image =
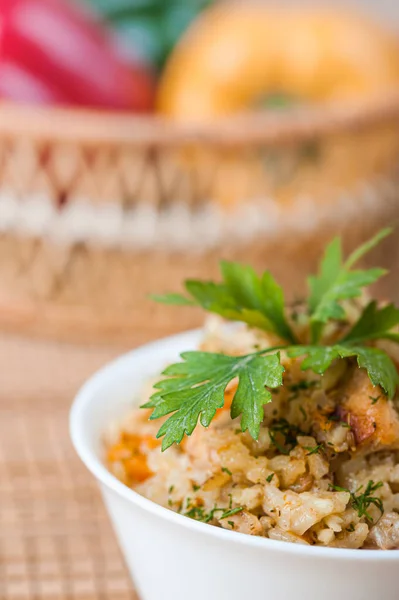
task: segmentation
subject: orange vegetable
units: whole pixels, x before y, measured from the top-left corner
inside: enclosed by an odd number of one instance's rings
[[[148,448],[149,449],[153,449],[161,445],[161,440],[158,439],[151,436],[147,436],[143,437],[143,442]]]
[[[143,482],[154,474],[149,468],[147,462],[147,457],[144,455],[137,455],[130,458],[124,461],[124,465],[126,473],[133,481],[138,482]]]
[[[121,462],[125,471],[127,477],[134,482],[140,482],[144,481],[153,475],[153,472],[149,469],[147,461],[146,451],[151,450],[159,446],[161,442],[152,436],[148,435],[141,435],[129,433],[125,431],[120,434],[120,441],[115,444],[108,449],[107,457],[108,463]]]
[[[124,443],[120,442],[115,444],[108,449],[107,458],[108,462],[115,462],[124,460],[130,457],[132,453],[130,448],[124,444]]]
[[[144,448],[153,449],[157,447],[161,444],[161,441],[150,435],[143,435],[133,434],[126,432],[122,432],[121,437],[121,441],[132,450],[140,451],[140,449]]]

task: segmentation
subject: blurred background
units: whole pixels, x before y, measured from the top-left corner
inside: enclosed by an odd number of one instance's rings
[[[239,260],[273,272],[294,301],[302,295],[305,276],[313,269],[327,240],[339,233],[348,250],[383,226],[399,223],[399,5],[393,0],[323,2],[245,0],[0,0],[0,431],[0,599],[136,599],[94,486],[72,451],[67,433],[67,414],[73,395],[88,375],[124,349],[201,323],[201,315],[190,309],[168,309],[150,302],[149,294],[178,290],[186,277],[216,278],[220,258]],[[391,270],[375,294],[398,300],[399,247],[397,230],[370,258]]]

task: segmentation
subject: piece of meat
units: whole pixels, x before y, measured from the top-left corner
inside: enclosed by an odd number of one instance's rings
[[[379,548],[385,550],[395,549],[399,548],[399,514],[391,512],[382,516],[376,525],[371,528],[367,540],[368,547],[375,548]]]
[[[370,445],[373,450],[385,448],[399,448],[399,416],[392,403],[385,395],[379,386],[373,386],[365,369],[354,368],[340,391],[340,406],[338,410],[339,417],[344,421],[348,422],[354,435],[356,444],[360,446]]]

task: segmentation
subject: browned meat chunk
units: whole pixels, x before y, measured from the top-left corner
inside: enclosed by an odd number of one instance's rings
[[[364,369],[354,368],[351,374],[342,388],[340,416],[350,424],[357,445],[369,444],[375,449],[381,447],[399,447],[399,417],[391,401],[386,398],[381,388],[373,386],[367,374]]]

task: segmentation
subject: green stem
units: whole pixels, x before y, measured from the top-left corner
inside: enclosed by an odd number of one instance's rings
[[[245,355],[247,357],[265,354],[271,352],[287,349],[288,349],[292,346],[290,345],[279,345],[281,346],[276,346],[260,350],[256,352]]]

